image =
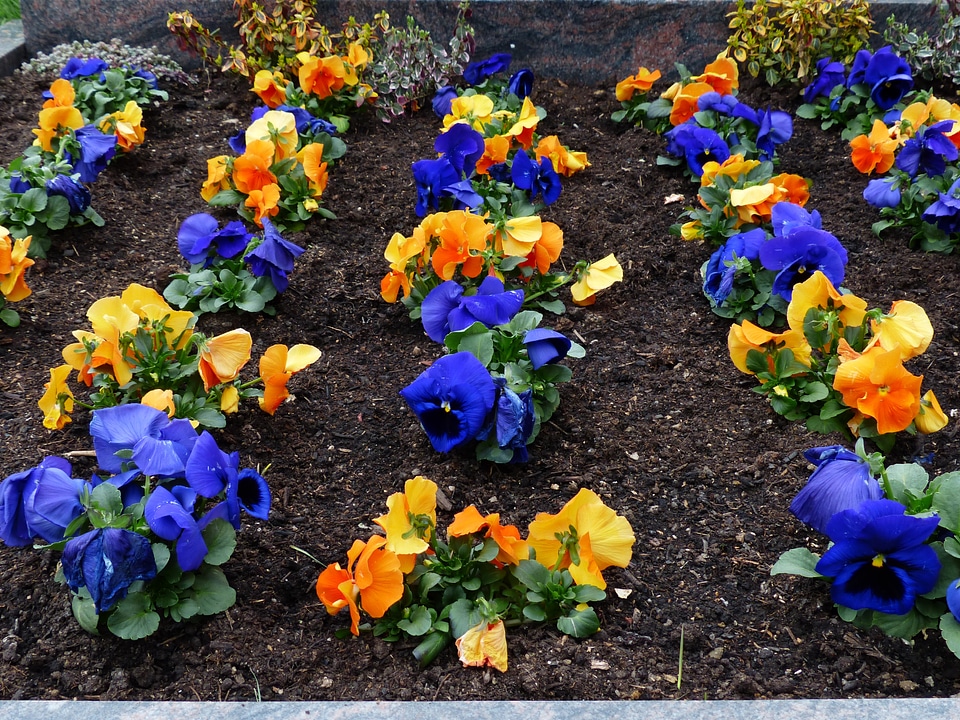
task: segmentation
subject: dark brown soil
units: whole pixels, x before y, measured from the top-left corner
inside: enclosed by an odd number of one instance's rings
[[[960,664],[935,633],[911,646],[840,622],[824,585],[767,574],[781,551],[815,541],[786,508],[810,472],[800,452],[841,438],[815,436],[777,416],[726,356],[727,321],[713,316],[700,292],[698,270],[710,249],[668,235],[683,206],[664,202],[674,192],[692,202],[695,187],[676,172],[654,164],[663,142],[647,131],[615,125],[613,87],[582,87],[539,79],[534,99],[549,112],[540,129],[589,154],[591,169],[565,182],[560,200],[543,214],[564,229],[567,262],[616,253],[626,277],[589,309],[568,308],[562,329],[585,340],[587,358],[571,362],[575,379],[562,388],[561,408],[537,439],[527,465],[502,467],[435,453],[398,394],[439,352],[418,326],[378,296],[385,244],[395,230],[408,234],[417,223],[410,164],[431,155],[439,121],[427,111],[386,126],[362,116],[346,137],[349,153],[332,174],[325,200],[339,220],[317,221],[292,239],[307,246],[274,317],[204,316],[200,328],[213,333],[243,324],[255,336],[254,356],[275,342],[316,344],[324,357],[290,384],[296,398],[270,417],[247,405],[220,434],[221,447],[240,450],[244,466],[267,466],[275,501],[269,522],[246,522],[226,572],[239,594],[233,609],[196,625],[164,625],[154,637],[138,643],[86,635],[72,618],[68,591],[54,581],[56,553],[0,547],[0,697],[57,699],[275,700],[694,699],[813,697],[950,696],[960,691]],[[387,496],[418,473],[437,481],[457,510],[471,503],[525,529],[538,511],[556,512],[581,486],[594,490],[631,522],[638,539],[630,568],[609,571],[610,597],[598,606],[603,630],[587,640],[570,640],[549,627],[525,627],[509,633],[510,670],[504,674],[462,668],[451,649],[420,671],[407,645],[391,646],[371,637],[335,639],[346,618],[328,616],[313,591],[320,567],[294,546],[325,562],[342,561],[353,538],[367,535]],[[60,433],[44,430],[36,402],[73,329],[86,328],[85,310],[95,300],[137,282],[163,289],[171,272],[185,268],[174,242],[182,218],[208,209],[199,195],[208,157],[227,151],[226,138],[248,119],[255,97],[235,78],[210,76],[193,89],[170,87],[171,102],[146,114],[146,146],[112,164],[91,190],[107,226],[57,234],[49,259],[27,272],[33,295],[17,305],[23,324],[0,335],[0,471],[4,476],[33,466],[47,455],[91,448],[84,411]],[[782,150],[782,169],[813,178],[811,203],[850,252],[846,285],[877,307],[908,298],[925,306],[936,331],[933,345],[914,367],[948,410],[959,407],[960,258],[910,252],[904,236],[873,237],[874,211],[860,199],[865,180],[852,167],[843,141],[799,120],[794,138]],[[46,81],[19,76],[0,80],[0,160],[7,163],[29,144]],[[937,473],[960,468],[955,423],[923,443]],[[892,460],[910,459],[922,449],[907,436],[893,449]],[[766,105],[772,96],[762,86],[741,94],[752,105]],[[781,92],[771,102],[782,107],[794,101]],[[682,632],[682,684],[677,688]]]

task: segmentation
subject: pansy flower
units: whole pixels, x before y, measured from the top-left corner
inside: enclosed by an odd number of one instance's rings
[[[511,171],[511,176],[514,186],[529,191],[531,202],[535,201],[538,196],[542,196],[545,205],[550,205],[557,200],[561,192],[561,182],[550,160],[544,157],[537,161],[532,160],[522,148],[514,156]]]
[[[208,552],[208,548],[202,534],[202,530],[193,514],[197,492],[188,486],[176,486],[170,489],[161,484],[153,489],[144,506],[144,516],[151,530],[159,537],[169,542],[175,542],[174,546],[178,565],[184,572],[192,572],[200,568]]]
[[[43,424],[45,428],[60,430],[67,424],[71,422],[70,414],[74,407],[74,396],[67,383],[72,366],[68,364],[50,370],[50,380],[44,384],[45,392],[37,403],[44,414]]]
[[[115,136],[117,145],[122,151],[126,152],[143,143],[146,130],[141,126],[143,115],[142,109],[134,100],[127,102],[124,108],[107,116],[100,124],[100,129],[104,131],[112,131]]]
[[[955,234],[960,233],[960,178],[958,178],[945,193],[940,191],[937,199],[924,210],[922,217],[923,221],[935,225],[946,234]]]
[[[74,170],[79,173],[80,181],[85,182],[94,182],[116,154],[117,142],[116,136],[112,134],[108,135],[92,125],[87,125],[74,131],[74,135],[80,146],[80,158],[74,164]]]
[[[181,223],[177,237],[178,247],[182,255],[192,264],[210,265],[216,257],[230,259],[241,253],[247,246],[253,236],[240,221],[232,221],[221,229],[217,220],[209,213],[197,213],[188,217]]]
[[[531,70],[524,68],[516,72],[509,78],[506,91],[521,100],[525,99],[531,94],[534,80],[534,75]]]
[[[856,358],[841,363],[836,371],[833,387],[842,394],[844,403],[876,421],[878,433],[883,434],[904,430],[910,425],[920,408],[920,389],[923,376],[915,376],[903,367],[899,349],[885,350],[881,347],[875,347]]]
[[[882,120],[875,118],[870,135],[860,135],[852,139],[850,143],[851,151],[851,159],[854,165],[861,173],[868,174],[875,171],[879,174],[886,173],[894,164],[896,151],[899,145],[898,139],[892,137],[889,130]]]
[[[897,168],[908,174],[913,180],[920,172],[932,177],[942,175],[945,171],[947,161],[955,161],[958,157],[958,147],[944,134],[953,130],[954,120],[945,120],[918,129],[915,135],[906,142],[897,157],[895,163]]]
[[[451,537],[462,537],[476,533],[483,532],[485,538],[490,538],[495,541],[500,549],[495,560],[503,565],[515,565],[529,557],[529,548],[526,542],[522,539],[518,527],[511,525],[501,525],[499,512],[483,516],[473,504],[455,515],[453,522],[447,527],[447,534]]]
[[[121,599],[125,597],[131,584],[137,581],[147,581],[156,577],[157,569],[149,539],[129,530],[108,527],[95,529],[69,540],[63,550],[61,561],[65,582],[75,594],[82,587],[86,588],[92,598],[96,612],[100,614],[110,609]]]
[[[27,269],[34,265],[34,260],[28,257],[28,253],[32,240],[32,235],[25,238],[13,238],[8,230],[0,225],[0,296],[10,302],[17,302],[29,296],[32,292],[25,282],[24,275]]]
[[[836,86],[845,84],[846,78],[844,64],[829,57],[823,57],[817,63],[817,77],[804,89],[803,98],[804,103],[811,103],[818,97],[822,96],[829,97],[832,91]]]
[[[421,317],[424,329],[428,336],[436,342],[443,343],[447,333],[466,329],[477,321],[489,328],[508,323],[522,307],[524,294],[523,290],[505,290],[503,281],[495,276],[487,276],[472,295],[465,295],[463,286],[454,281],[446,281],[431,290],[424,299],[421,306]]]
[[[350,65],[344,62],[342,58],[334,55],[330,56],[318,57],[307,52],[301,52],[297,54],[297,59],[300,64],[298,75],[300,86],[304,93],[316,95],[319,99],[325,99],[344,87],[357,85],[358,81],[355,69]]]
[[[656,81],[660,79],[661,73],[659,69],[651,71],[646,68],[641,66],[635,74],[629,76],[617,83],[615,90],[617,101],[624,102],[631,100],[636,93],[647,93]]]
[[[816,447],[804,452],[804,457],[815,466],[815,470],[790,505],[790,511],[803,523],[824,534],[831,518],[840,511],[858,508],[863,501],[880,499],[884,495],[879,483],[872,473],[868,462],[855,453],[840,446]]]
[[[792,289],[795,284],[808,278],[816,271],[823,273],[834,286],[841,285],[844,276],[847,259],[847,251],[835,236],[826,231],[809,226],[794,226],[785,235],[777,236],[761,244],[759,251],[759,258],[764,268],[778,272],[771,291],[789,301],[792,296]]]
[[[512,56],[508,53],[496,53],[485,59],[469,63],[465,68],[463,72],[464,81],[469,85],[477,85],[487,78],[497,73],[507,71],[511,62]]]
[[[205,391],[209,392],[213,387],[234,380],[249,360],[252,343],[252,338],[249,332],[241,328],[237,328],[213,337],[202,339],[199,344],[198,371],[203,381]]]
[[[504,622],[501,618],[492,623],[484,620],[479,624],[471,628],[455,641],[459,659],[465,667],[483,667],[488,666],[505,673],[508,668],[506,634]]]
[[[301,247],[282,238],[273,223],[265,216],[262,220],[264,229],[262,242],[244,257],[254,275],[260,277],[268,275],[277,291],[281,293],[285,291],[289,285],[288,274],[293,271],[295,259],[306,251]]]
[[[558,362],[564,358],[572,347],[572,342],[564,335],[556,331],[544,328],[533,328],[525,333],[523,343],[534,370],[538,370],[545,365]]]
[[[589,264],[571,287],[571,293],[573,301],[576,305],[586,306],[594,303],[596,293],[607,288],[623,279],[623,270],[612,253],[598,261]]]
[[[458,123],[451,126],[436,139],[434,147],[436,151],[446,158],[457,172],[469,176],[473,174],[477,162],[484,153],[485,147],[483,136],[467,124]]]
[[[416,555],[427,551],[434,536],[436,523],[437,484],[421,475],[405,481],[403,492],[392,493],[386,500],[388,512],[374,519],[375,523],[383,529],[386,535],[385,548],[395,553],[400,560],[401,568],[404,572],[410,572],[414,567]]]
[[[197,440],[197,434],[189,420],[181,419],[172,420],[162,411],[141,404],[134,403],[95,410],[90,423],[90,433],[93,439],[98,465],[102,470],[113,473],[121,473],[125,461],[129,460],[146,475],[164,477],[183,477],[185,464]]]
[[[899,206],[901,199],[901,192],[896,177],[870,180],[863,192],[863,197],[865,201],[875,208],[882,208],[886,207],[893,208]],[[935,213],[944,210],[939,205]],[[936,200],[931,206],[937,204]],[[930,219],[924,218],[929,223]]]

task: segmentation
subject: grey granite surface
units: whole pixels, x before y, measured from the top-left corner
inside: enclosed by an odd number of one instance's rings
[[[179,720],[183,719],[250,720],[453,720],[464,718],[471,720],[666,720],[863,720],[870,718],[889,720],[947,720],[960,717],[960,699],[910,699],[906,700],[821,700],[645,702],[582,702],[578,701],[532,702],[436,702],[356,703],[339,702],[265,703],[49,702],[0,702],[0,720]]]
[[[0,75],[8,75],[18,68],[26,58],[26,49],[23,34],[23,24],[19,19],[0,24]]]
[[[476,31],[476,58],[483,58],[495,52],[512,52],[515,68],[528,67],[539,75],[595,83],[611,83],[635,72],[641,64],[671,72],[675,60],[699,69],[724,48],[728,32],[726,14],[737,6],[726,0],[473,0],[471,21]],[[119,37],[133,45],[155,46],[188,67],[196,67],[197,59],[179,51],[165,24],[169,12],[188,10],[208,28],[221,30],[226,40],[236,40],[233,0],[72,0],[20,0],[27,52],[47,51],[56,44],[77,39],[104,40]],[[396,25],[409,13],[439,41],[446,42],[453,29],[458,6],[457,0],[316,0],[318,18],[334,29],[351,15],[363,22],[385,8]],[[872,1],[872,16],[879,27],[891,12],[915,27],[930,28],[933,20],[931,2],[927,0]]]

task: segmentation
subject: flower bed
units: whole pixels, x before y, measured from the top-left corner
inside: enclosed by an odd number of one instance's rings
[[[437,455],[397,393],[413,378],[412,366],[433,361],[437,346],[378,296],[383,245],[395,230],[416,225],[409,165],[432,152],[437,120],[427,112],[387,127],[362,118],[347,136],[349,151],[324,202],[339,219],[290,237],[307,249],[276,312],[258,326],[256,352],[275,342],[315,344],[324,358],[290,385],[295,399],[270,418],[243,408],[223,432],[222,447],[243,448],[245,466],[264,467],[275,501],[269,522],[248,523],[227,572],[238,592],[237,606],[190,631],[162,628],[150,648],[85,635],[71,620],[67,594],[50,579],[57,555],[2,549],[5,697],[196,698],[370,699],[619,698],[954,694],[960,667],[937,640],[909,648],[876,632],[856,633],[830,615],[827,589],[800,581],[768,578],[769,567],[783,550],[809,541],[786,507],[810,473],[798,451],[812,445],[806,431],[772,413],[726,356],[727,321],[713,317],[704,303],[697,271],[710,250],[668,235],[681,206],[664,200],[677,193],[692,202],[691,184],[677,172],[654,166],[663,144],[652,134],[615,125],[608,117],[618,106],[611,88],[572,87],[541,80],[536,97],[567,144],[588,152],[593,167],[565,184],[563,200],[543,215],[563,228],[570,257],[601,257],[615,250],[625,279],[588,310],[570,308],[557,327],[588,350],[527,466],[479,466],[471,454]],[[597,608],[603,631],[587,640],[565,640],[549,626],[510,633],[511,672],[494,677],[462,670],[452,649],[421,673],[412,657],[368,636],[346,641],[334,637],[345,621],[327,616],[313,589],[320,566],[309,557],[338,561],[356,536],[369,533],[387,498],[417,474],[434,479],[447,501],[438,508],[448,524],[456,511],[473,503],[484,514],[500,511],[502,522],[526,526],[540,512],[554,512],[581,488],[589,488],[628,519],[639,538],[630,567],[606,571],[609,598]],[[162,285],[183,266],[173,239],[182,218],[207,209],[197,189],[206,176],[205,158],[224,148],[223,120],[246,122],[255,99],[241,84],[217,77],[209,90],[183,91],[150,120],[152,153],[125,157],[98,178],[98,202],[106,227],[64,230],[46,265],[30,268],[33,295],[17,304],[24,324],[0,344],[5,370],[4,476],[37,462],[45,455],[90,447],[85,425],[77,422],[53,437],[41,429],[35,398],[50,365],[94,298],[121,292],[131,281]],[[845,142],[800,121],[794,139],[780,149],[784,169],[813,179],[815,206],[850,253],[846,283],[879,306],[904,297],[924,305],[937,331],[922,373],[947,410],[960,406],[956,384],[956,257],[915,254],[894,231],[877,240],[869,231],[876,213],[860,199],[864,180],[849,163]],[[5,80],[5,94],[25,93],[23,119],[14,104],[3,110],[9,153],[19,152],[29,134],[38,89]],[[908,441],[894,447],[895,459],[933,452],[932,471],[955,470],[960,456],[948,431],[916,447]],[[236,316],[209,316],[211,335],[238,325]],[[756,107],[772,96],[764,87],[748,90]],[[779,95],[775,104],[787,108],[799,100]]]

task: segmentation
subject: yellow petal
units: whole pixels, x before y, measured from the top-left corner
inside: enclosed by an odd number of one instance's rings
[[[297,344],[290,348],[287,355],[284,372],[291,373],[298,372],[313,364],[322,356],[322,352],[317,348],[311,345],[305,344]]]

